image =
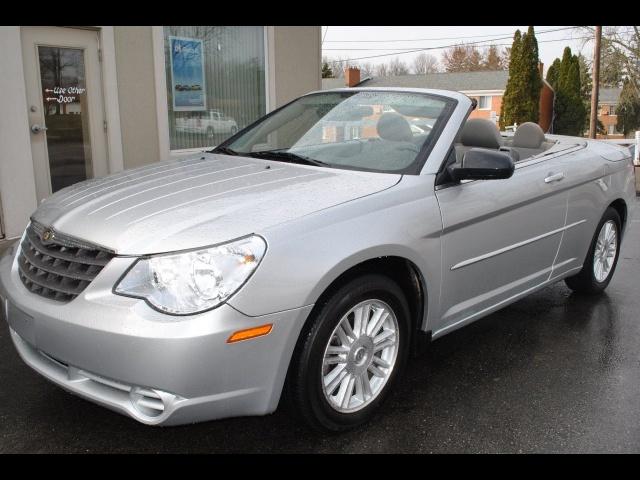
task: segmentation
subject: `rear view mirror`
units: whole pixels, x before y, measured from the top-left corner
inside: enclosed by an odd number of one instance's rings
[[[515,166],[511,156],[507,153],[492,150],[476,148],[473,148],[464,154],[461,163],[452,164],[448,169],[451,176],[455,181],[466,180],[482,180],[503,179],[510,178],[513,174]]]

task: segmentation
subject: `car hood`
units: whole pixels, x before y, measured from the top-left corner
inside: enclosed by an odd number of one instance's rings
[[[231,156],[205,153],[189,158],[159,163],[101,178],[84,181],[59,191],[41,203],[31,219],[57,231],[112,250],[118,254],[140,255],[192,248],[223,242],[253,233],[259,233],[267,228],[323,209],[386,189],[398,183],[402,175],[364,172],[308,166],[236,156]]]

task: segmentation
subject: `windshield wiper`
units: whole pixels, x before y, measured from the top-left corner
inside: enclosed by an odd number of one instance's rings
[[[212,150],[211,153],[218,153],[230,155],[237,155],[240,153],[228,147],[222,147],[218,147]]]
[[[296,163],[317,166],[327,166],[327,163],[287,151],[275,150],[266,150],[264,151],[260,151],[248,153],[246,155],[258,158],[264,158],[281,161],[287,161],[292,163]]]

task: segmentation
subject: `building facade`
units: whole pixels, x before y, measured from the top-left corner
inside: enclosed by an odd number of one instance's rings
[[[0,118],[0,237],[13,238],[20,235],[37,204],[52,193],[76,182],[208,149],[266,113],[300,95],[320,88],[321,31],[319,26],[282,27],[278,26],[234,26],[50,27],[17,27],[0,27],[0,88],[6,99]]]
[[[597,138],[621,139],[624,138],[623,133],[617,130],[617,119],[616,110],[622,90],[621,88],[599,88],[598,105],[598,113],[597,117],[599,122],[601,122],[604,132],[598,132]]]

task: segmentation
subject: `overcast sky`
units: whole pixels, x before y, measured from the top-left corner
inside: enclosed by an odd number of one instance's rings
[[[394,54],[387,56],[363,59],[358,61],[376,64],[387,62],[395,56],[410,64],[420,52],[398,54],[403,50],[440,47],[458,43],[482,42],[476,45],[482,47],[493,43],[504,46],[510,46],[514,32],[519,28],[523,33],[529,26],[345,26],[323,26],[323,55],[332,58],[354,59],[384,54]],[[534,26],[539,44],[540,59],[545,65],[545,71],[555,58],[560,57],[565,46],[569,46],[574,53],[581,52],[590,59],[592,52],[592,42],[584,43],[585,34],[571,27],[555,26]],[[442,48],[425,51],[433,54],[440,60]]]

